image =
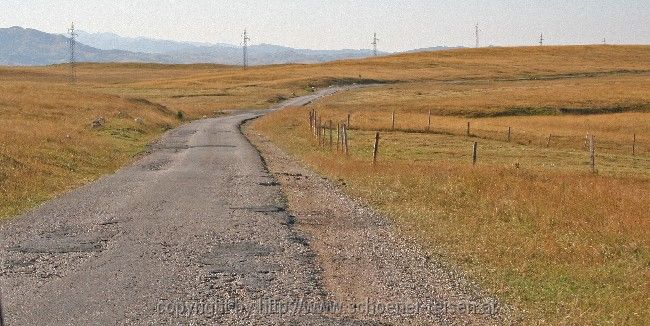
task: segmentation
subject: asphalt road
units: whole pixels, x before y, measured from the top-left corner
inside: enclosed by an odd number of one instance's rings
[[[329,318],[319,309],[308,309],[306,304],[326,301],[318,266],[314,260],[314,254],[304,239],[292,226],[292,218],[286,211],[280,187],[266,170],[259,154],[241,133],[238,127],[242,122],[264,114],[259,111],[238,113],[225,117],[192,122],[167,133],[152,148],[152,152],[128,167],[46,203],[28,213],[0,225],[1,290],[5,323],[9,325],[89,325],[187,323],[192,324],[328,324],[349,322]],[[331,88],[309,96],[291,100],[275,107],[304,104],[338,90]],[[302,308],[296,309],[295,300],[302,303]]]
[[[5,323],[9,325],[287,325],[435,324],[448,325],[510,324],[509,315],[491,310],[500,305],[464,279],[461,274],[436,263],[413,243],[402,238],[387,218],[356,202],[328,181],[310,171],[257,134],[249,134],[268,161],[268,168],[257,150],[241,132],[241,123],[270,111],[237,112],[225,117],[195,121],[168,132],[152,146],[151,153],[117,172],[46,203],[28,213],[0,225],[0,286]],[[342,89],[330,88],[305,97],[296,98],[275,106],[271,110],[303,105]],[[418,310],[400,316],[382,303],[417,303]],[[488,314],[467,307],[489,307]],[[382,300],[381,313],[377,313],[376,299]]]

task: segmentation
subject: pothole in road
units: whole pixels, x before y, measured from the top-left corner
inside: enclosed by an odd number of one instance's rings
[[[244,242],[242,243],[234,243],[220,244],[215,247],[209,252],[203,255],[203,260],[207,260],[206,264],[207,264],[214,259],[230,258],[249,257],[265,257],[270,255],[274,250],[274,248],[255,243]]]
[[[235,243],[221,244],[213,247],[211,251],[204,254],[198,258],[198,262],[204,265],[209,266],[206,280],[213,282],[233,282],[238,278],[246,287],[252,290],[257,290],[263,288],[268,287],[272,281],[276,279],[275,274],[283,269],[282,267],[268,261],[270,256],[278,250],[275,247],[247,242]]]
[[[235,207],[231,207],[231,209],[236,210],[246,210],[254,212],[263,213],[271,213],[284,212],[286,208],[272,205],[263,205],[261,206],[257,206]]]
[[[149,171],[157,171],[161,170],[167,165],[172,162],[170,161],[172,160],[160,160],[147,164],[143,165],[142,168]]]
[[[95,239],[79,239],[71,238],[65,239],[37,239],[30,241],[21,243],[20,245],[8,249],[7,250],[25,253],[60,253],[83,252],[99,252],[103,250],[102,245],[102,240],[97,238]]]
[[[66,253],[89,252],[101,252],[104,248],[104,243],[114,236],[116,233],[104,232],[97,234],[74,235],[70,229],[63,228],[22,242],[16,246],[8,248],[7,250],[16,252],[27,253]]]
[[[179,129],[171,133],[171,136],[178,137],[184,137],[193,135],[197,133],[198,131],[199,130],[187,129]]]
[[[29,267],[35,264],[38,258],[34,257],[15,257],[17,258],[12,258],[6,259],[4,263],[6,268],[22,268]]]
[[[193,149],[200,148],[237,148],[237,146],[235,145],[221,144],[208,144],[204,145],[179,145],[157,146],[153,146],[152,149],[155,150],[172,150],[176,152],[179,152],[183,150]]]

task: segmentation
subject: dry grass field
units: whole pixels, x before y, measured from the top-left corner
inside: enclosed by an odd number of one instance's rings
[[[496,75],[452,78],[429,78],[423,72],[421,80],[361,89],[328,98],[309,107],[281,111],[256,121],[252,127],[334,181],[344,185],[348,191],[396,219],[400,226],[427,246],[432,254],[454,265],[460,265],[483,284],[518,306],[531,324],[648,324],[650,316],[644,307],[650,305],[650,108],[650,47],[634,56],[619,56],[611,52],[609,73],[595,67],[599,56],[583,57],[583,49],[519,49],[540,64],[529,65],[530,76],[524,76],[508,64],[499,68],[497,63],[489,64]],[[348,157],[327,145],[320,148],[309,129],[308,112],[313,108],[324,123],[343,123],[351,116],[349,138],[350,153]],[[596,141],[597,174],[591,173],[585,134],[594,134]],[[372,149],[375,131],[381,131],[378,165],[372,165]],[[475,141],[479,143],[478,164],[472,167],[471,148]],[[429,66],[440,67],[438,55],[431,54]],[[576,52],[558,54],[553,63],[547,54],[571,50]],[[468,67],[467,75],[477,74],[473,67]],[[607,51],[611,49],[596,46],[593,51]],[[512,130],[511,141],[507,139],[508,126]],[[471,133],[467,136],[467,121],[471,123]],[[570,61],[575,71],[563,66]],[[635,133],[635,156],[631,152]]]
[[[433,254],[452,264],[460,265],[487,287],[521,308],[532,323],[597,324],[647,324],[650,317],[644,306],[650,306],[650,102],[650,46],[571,46],[471,49],[392,56],[315,65],[288,65],[242,68],[210,65],[84,64],[78,66],[78,84],[68,85],[66,66],[0,69],[0,218],[12,216],[70,188],[86,183],[127,163],[162,132],[187,120],[223,114],[227,111],[268,107],[278,101],[331,85],[357,83],[384,84],[337,95],[308,107],[291,109],[275,113],[255,122],[253,127],[333,181],[345,183],[348,191],[394,218],[405,231],[419,239]],[[308,127],[308,110],[315,108],[324,121],[341,122],[351,113],[350,157],[316,145]],[[591,174],[584,140],[587,133],[596,135],[598,174]],[[374,131],[382,131],[378,166],[371,166]],[[471,143],[479,142],[478,166],[471,165]],[[91,123],[100,116],[106,120],[102,127],[92,128]],[[470,136],[465,135],[468,120],[471,124]],[[394,111],[396,118],[394,130],[390,118]],[[508,126],[512,129],[511,141],[507,141]],[[633,157],[632,138],[637,138]]]

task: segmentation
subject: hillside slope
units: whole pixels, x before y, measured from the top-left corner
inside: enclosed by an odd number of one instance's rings
[[[37,30],[12,27],[0,30],[0,65],[20,66],[35,65],[43,65],[64,63],[69,61],[69,39],[63,36],[41,32]],[[117,50],[101,50],[77,42],[76,47],[76,59],[81,62],[144,62],[171,63],[169,57],[153,54],[139,53]]]

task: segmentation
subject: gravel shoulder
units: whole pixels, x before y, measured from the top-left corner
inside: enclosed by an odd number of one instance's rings
[[[264,137],[248,127],[244,132],[260,152],[269,170],[281,186],[288,203],[288,208],[298,231],[306,236],[310,247],[316,253],[316,261],[322,270],[322,281],[331,300],[356,309],[347,309],[342,315],[357,320],[394,324],[491,325],[514,324],[512,309],[483,292],[460,272],[437,262],[426,255],[419,245],[399,232],[390,219],[377,213],[367,206],[345,194],[341,188],[310,170]]]

